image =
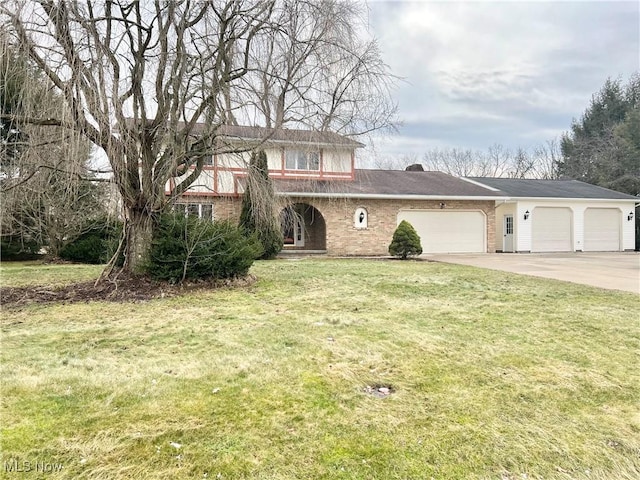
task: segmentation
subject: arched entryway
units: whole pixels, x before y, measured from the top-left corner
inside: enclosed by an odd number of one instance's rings
[[[301,250],[322,251],[326,250],[326,224],[321,212],[314,207],[305,203],[295,203],[282,210],[280,215],[285,249]]]

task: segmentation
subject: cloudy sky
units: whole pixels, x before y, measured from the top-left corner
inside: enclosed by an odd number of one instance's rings
[[[625,84],[633,72],[640,70],[640,1],[564,1],[546,2],[500,1],[441,2],[394,0],[369,0],[369,20],[371,32],[378,39],[385,60],[394,74],[403,78],[395,92],[402,124],[398,134],[377,141],[376,155],[384,158],[415,154],[420,158],[425,151],[435,148],[457,147],[483,150],[496,143],[512,148],[532,146],[558,137],[586,108],[592,95],[600,89],[607,78],[622,78]]]

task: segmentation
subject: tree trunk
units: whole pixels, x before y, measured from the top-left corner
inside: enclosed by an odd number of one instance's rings
[[[125,233],[126,237],[125,251],[124,270],[134,274],[139,275],[144,273],[144,268],[149,258],[154,227],[155,223],[154,218],[147,210],[133,207],[126,207]]]

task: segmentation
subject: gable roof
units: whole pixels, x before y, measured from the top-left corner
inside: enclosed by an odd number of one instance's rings
[[[273,178],[273,182],[276,192],[297,196],[371,198],[437,198],[441,199],[452,198],[489,199],[493,200],[503,198],[503,194],[447,174],[442,172],[426,171],[373,170],[355,169],[354,180],[333,180],[311,179],[306,180]]]
[[[265,143],[308,144],[306,145],[329,146],[339,146],[353,148],[360,148],[365,146],[363,144],[343,135],[332,132],[295,129],[268,129],[263,127],[259,127],[228,125],[221,125],[217,131],[218,135],[229,139],[251,141],[267,139]]]
[[[219,125],[213,133],[214,137],[233,142],[245,142],[252,144],[263,142],[269,144],[307,145],[316,147],[337,146],[349,148],[361,148],[365,145],[349,137],[328,131],[319,131],[296,129],[271,129],[262,127],[235,125]],[[207,125],[201,122],[195,124],[190,134],[197,136],[204,132]],[[135,125],[136,120],[132,118],[125,119],[127,125],[131,126]],[[185,122],[179,122],[180,127],[184,126]],[[152,124],[151,119],[147,123]]]
[[[634,196],[575,180],[550,180],[528,179],[496,178],[482,177],[466,177],[470,180],[476,183],[485,185],[503,192],[506,196],[520,198],[550,198],[583,199],[594,199],[631,200],[640,201],[640,198]]]

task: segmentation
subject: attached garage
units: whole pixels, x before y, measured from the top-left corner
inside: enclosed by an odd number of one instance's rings
[[[620,210],[615,208],[586,208],[584,215],[584,251],[619,251],[621,248],[620,224],[621,216]]]
[[[556,207],[536,207],[533,211],[531,216],[532,222],[532,252],[560,252],[573,251],[572,228],[572,212],[570,208]]]
[[[507,200],[496,200],[496,217],[502,219],[506,215],[513,215],[514,251],[519,252],[625,251],[632,251],[636,247],[635,216],[636,206],[639,201],[637,197],[575,180],[550,180],[472,177],[470,181],[484,185],[506,195]]]
[[[404,210],[399,212],[397,219],[398,224],[403,220],[408,221],[416,230],[421,239],[423,253],[486,253],[486,221],[484,213],[480,211],[465,211],[437,210],[433,211],[417,210]]]

